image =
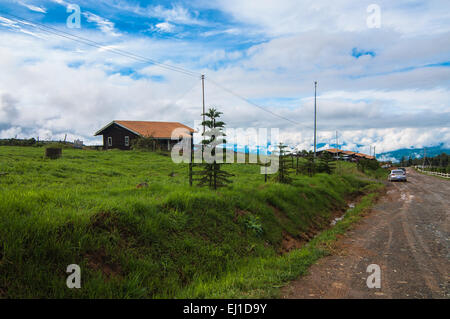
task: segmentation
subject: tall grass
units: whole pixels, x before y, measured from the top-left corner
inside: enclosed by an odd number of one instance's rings
[[[23,298],[153,298],[246,296],[249,289],[269,289],[273,283],[285,280],[304,271],[303,265],[308,265],[324,252],[318,251],[297,251],[283,256],[279,255],[284,233],[297,238],[312,229],[318,229],[328,225],[332,212],[344,209],[348,198],[364,193],[371,182],[358,179],[353,172],[330,175],[319,174],[313,177],[295,176],[292,185],[265,183],[257,165],[236,164],[225,166],[235,176],[231,187],[215,191],[206,188],[188,187],[187,164],[174,164],[169,157],[147,152],[113,150],[109,151],[63,150],[63,158],[56,160],[43,159],[43,149],[20,147],[0,147],[0,171],[9,174],[0,176],[0,297]],[[79,264],[82,270],[82,289],[68,289],[66,285],[66,267],[70,264]],[[279,269],[291,268],[288,275],[281,271],[278,280],[273,279]],[[248,287],[243,279],[258,275]],[[137,189],[136,185],[145,181],[149,187]],[[257,271],[270,267],[270,271]]]

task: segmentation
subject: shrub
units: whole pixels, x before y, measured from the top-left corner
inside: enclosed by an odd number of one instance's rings
[[[131,141],[131,148],[134,150],[138,150],[155,151],[160,149],[161,148],[157,140],[151,136],[149,137],[139,137]]]
[[[9,139],[1,139],[0,142],[0,146],[32,146],[36,145],[36,141],[34,138],[28,139],[20,139],[13,138]]]

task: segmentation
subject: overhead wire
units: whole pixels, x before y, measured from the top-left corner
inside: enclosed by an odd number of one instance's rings
[[[101,49],[107,51],[139,61],[156,65],[162,68],[176,72],[182,73],[189,76],[196,77],[202,76],[197,72],[188,70],[184,68],[163,63],[156,60],[145,57],[138,54],[132,53],[124,50],[111,47],[89,39],[66,32],[37,22],[31,21],[21,17],[9,13],[1,12],[0,10],[0,15],[5,15],[11,17],[13,22],[20,23],[39,29],[39,30],[53,34],[70,40]],[[22,21],[28,22],[26,24]]]
[[[152,64],[164,69],[184,74],[193,77],[201,77],[200,73],[176,66],[160,62],[125,50],[114,48],[86,38],[76,35],[36,22],[18,16],[13,14],[0,11],[0,15],[5,15],[11,18],[13,22],[20,23],[63,38],[94,47],[122,56],[129,58],[136,61]],[[311,127],[278,114],[264,107],[259,105],[247,98],[220,84],[208,77],[204,77],[210,82],[217,87],[255,107],[273,116],[289,122],[297,126],[303,126],[301,127],[311,128]]]
[[[235,92],[230,89],[223,86],[218,83],[207,77],[206,76],[206,80],[207,80],[216,86],[232,95],[249,104],[262,110],[263,111],[268,113],[274,116],[287,121],[293,124],[303,126],[303,124],[299,122],[295,121],[283,116],[276,113],[270,110],[265,107],[259,105],[250,100]]]

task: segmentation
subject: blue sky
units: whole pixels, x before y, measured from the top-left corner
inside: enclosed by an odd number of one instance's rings
[[[0,65],[4,71],[0,77],[0,138],[15,136],[22,137],[58,138],[67,134],[70,139],[80,138],[89,143],[99,143],[92,135],[100,127],[114,119],[179,121],[191,126],[199,118],[201,102],[199,74],[206,74],[206,97],[208,106],[216,106],[224,112],[224,119],[230,127],[279,127],[284,142],[302,149],[311,147],[312,135],[313,81],[319,81],[318,114],[319,141],[326,146],[333,145],[336,132],[348,148],[368,152],[371,144],[381,152],[411,146],[450,145],[450,75],[450,5],[440,1],[377,1],[380,12],[379,27],[369,27],[371,1],[301,1],[289,0],[269,1],[215,0],[181,1],[79,0],[13,0],[0,2]],[[192,76],[114,54],[110,51],[76,42],[42,31],[41,25],[88,39],[114,50],[121,50],[192,72]],[[71,12],[66,9],[73,3],[81,8],[81,29],[68,28],[66,21]],[[245,99],[269,110],[265,112],[249,103]]]

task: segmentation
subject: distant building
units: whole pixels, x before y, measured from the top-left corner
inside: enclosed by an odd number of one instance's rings
[[[113,121],[95,133],[95,136],[103,135],[103,149],[112,149],[114,148],[126,150],[130,149],[132,141],[133,140],[139,137],[150,137],[158,143],[158,147],[164,150],[171,150],[173,146],[177,141],[171,139],[173,131],[178,128],[187,130],[186,131],[191,139],[194,131],[192,128],[177,122],[166,122],[144,121]]]
[[[80,140],[76,139],[74,142],[74,148],[81,149],[82,149],[84,144],[82,140]]]
[[[342,151],[342,156],[341,156],[343,160],[350,161],[354,161],[356,160],[354,154],[355,156],[356,152],[350,151]]]
[[[376,159],[374,158],[376,157],[372,156],[362,153],[355,153],[354,156],[358,159],[372,159],[370,160]]]
[[[370,159],[372,160],[376,158],[374,157],[366,154],[353,152],[351,151],[342,150],[334,148],[333,148],[322,150],[316,153],[320,156],[325,153],[329,153],[330,154],[336,159],[340,159],[350,161],[357,161],[360,159]]]
[[[325,152],[335,155],[338,155],[342,153],[342,150],[335,148],[329,148],[331,149],[327,149],[320,151],[316,152],[319,154],[323,154]]]

